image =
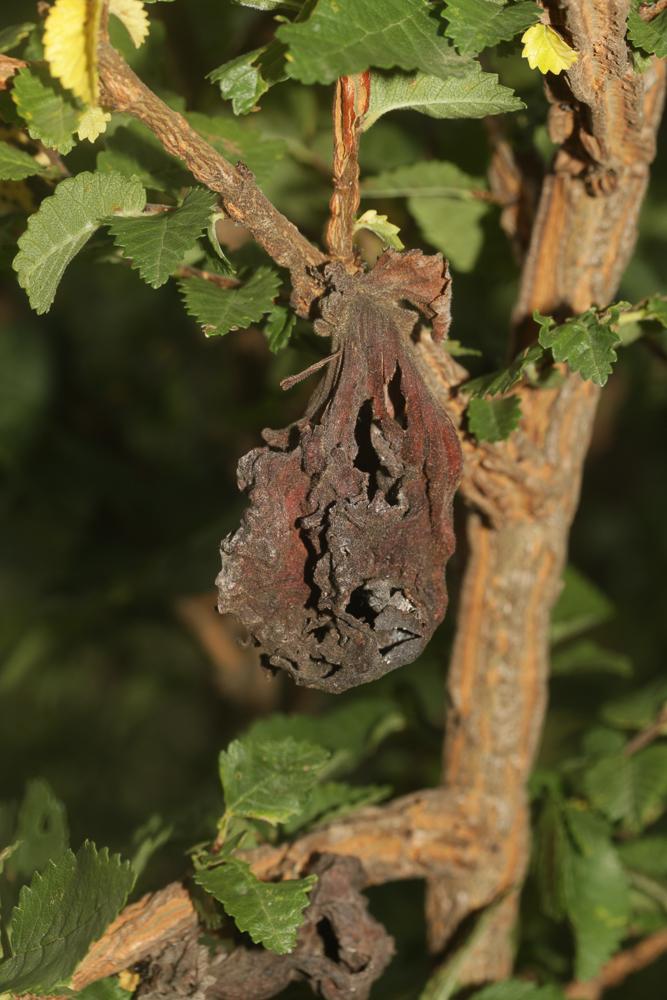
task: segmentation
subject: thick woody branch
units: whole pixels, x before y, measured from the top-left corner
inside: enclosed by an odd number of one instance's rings
[[[341,78],[336,83],[333,108],[333,173],[334,189],[330,203],[330,217],[327,229],[327,244],[331,254],[349,266],[354,265],[354,250],[353,246],[354,224],[360,201],[358,150],[359,144],[359,123],[369,106],[371,80],[370,71]]]
[[[149,128],[160,141],[165,150],[182,161],[202,184],[220,194],[226,212],[233,220],[247,228],[256,240],[278,264],[289,269],[293,285],[292,302],[299,315],[309,316],[313,301],[323,292],[322,280],[318,270],[327,259],[321,251],[307,240],[293,224],[275,208],[258,187],[250,170],[242,163],[233,166],[192,128],[184,117],[170,108],[142,83],[122,58],[106,41],[101,41],[98,52],[102,105],[108,109],[130,113]]]

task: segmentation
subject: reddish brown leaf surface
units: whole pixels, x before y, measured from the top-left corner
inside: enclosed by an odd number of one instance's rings
[[[326,272],[332,290],[324,301],[317,331],[331,336],[335,357],[313,395],[304,418],[282,431],[263,431],[267,445],[242,457],[238,471],[239,486],[249,494],[250,505],[237,532],[222,541],[222,569],[218,577],[219,611],[234,613],[245,624],[269,667],[285,669],[297,683],[337,693],[372,680],[417,658],[448,607],[443,569],[454,548],[451,503],[461,475],[461,454],[455,429],[424,383],[415,362],[411,337],[420,315],[432,321],[434,336],[443,337],[449,324],[449,275],[442,258],[415,251],[399,254],[387,252],[370,273],[350,276],[343,268],[331,264]]]

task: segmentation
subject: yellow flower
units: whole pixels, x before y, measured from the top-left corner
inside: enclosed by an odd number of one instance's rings
[[[538,22],[526,30],[521,39],[524,44],[522,56],[527,59],[531,69],[537,68],[542,73],[552,72],[557,75],[563,70],[569,69],[578,59],[578,53],[551,27]]]

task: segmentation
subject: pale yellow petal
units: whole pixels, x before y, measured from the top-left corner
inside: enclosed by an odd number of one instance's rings
[[[44,50],[51,74],[85,103],[95,105],[98,97],[97,47],[102,4],[101,0],[56,0],[46,19],[44,35]]]
[[[533,69],[537,68],[542,73],[553,72],[556,76],[563,70],[569,69],[578,59],[578,53],[551,27],[541,23],[533,25],[525,31],[521,39],[524,44],[522,56],[528,60],[529,66]]]
[[[134,44],[138,49],[149,33],[149,20],[142,0],[110,0],[109,11],[121,20],[129,34]]]
[[[105,132],[107,124],[111,120],[111,115],[98,107],[89,107],[83,113],[79,119],[77,134],[79,139],[94,142],[99,136]]]

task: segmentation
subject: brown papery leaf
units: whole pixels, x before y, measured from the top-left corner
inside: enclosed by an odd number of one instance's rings
[[[9,82],[16,72],[27,65],[25,61],[0,54],[0,90],[6,90]]]
[[[453,550],[452,501],[461,476],[461,452],[454,426],[424,383],[416,364],[411,336],[421,315],[432,321],[435,338],[445,336],[449,323],[450,278],[443,257],[388,251],[370,273],[351,276],[338,266],[329,264],[326,274],[332,289],[324,301],[317,331],[331,336],[334,355],[301,420],[283,430],[262,432],[268,446],[253,450],[239,461],[238,483],[251,499],[239,530],[222,542],[222,569],[218,577],[219,611],[234,613],[248,629],[268,667],[285,669],[297,683],[336,693],[375,679],[419,656],[447,609],[444,567]]]

